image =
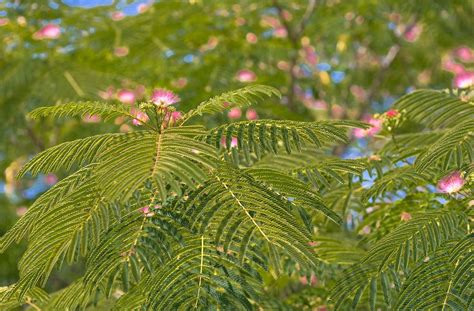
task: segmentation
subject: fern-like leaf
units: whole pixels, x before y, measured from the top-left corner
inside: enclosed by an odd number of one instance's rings
[[[264,99],[264,97],[269,97],[274,96],[281,97],[280,91],[272,87],[261,85],[251,85],[240,89],[228,92],[222,94],[214,97],[202,103],[197,107],[195,109],[188,112],[183,116],[183,123],[195,116],[200,116],[204,114],[210,114],[220,112],[233,107],[246,107]]]
[[[397,101],[393,106],[404,114],[407,118],[418,123],[424,124],[431,128],[435,128],[452,127],[458,123],[470,120],[474,117],[474,105],[467,102],[462,101],[457,97],[443,92],[431,90],[418,90],[404,96]]]
[[[472,234],[457,243],[448,243],[438,251],[425,262],[420,263],[410,274],[408,278],[404,283],[399,296],[395,309],[400,310],[419,310],[436,309],[441,308],[441,310],[469,310],[472,306],[473,287],[474,283],[472,276],[474,264],[474,238]]]
[[[42,117],[62,118],[65,117],[75,117],[77,116],[82,117],[94,115],[100,116],[105,121],[113,119],[122,116],[128,117],[132,119],[136,118],[130,113],[129,109],[122,105],[105,104],[101,102],[78,102],[76,103],[70,103],[38,108],[30,112],[28,116],[33,119],[38,119]]]

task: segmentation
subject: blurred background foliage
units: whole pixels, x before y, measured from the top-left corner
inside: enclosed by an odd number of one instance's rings
[[[130,131],[132,125],[116,119],[115,125],[102,125],[94,115],[78,120],[59,121],[45,120],[33,122],[24,116],[35,107],[85,100],[120,101],[131,104],[145,98],[156,86],[172,89],[183,99],[177,107],[184,112],[213,95],[252,83],[266,84],[279,88],[284,95],[281,101],[267,102],[247,111],[237,111],[207,119],[210,125],[229,119],[275,118],[279,119],[310,120],[333,118],[369,120],[371,114],[386,111],[395,99],[414,89],[464,87],[474,84],[472,43],[474,38],[472,23],[473,2],[463,0],[435,1],[362,0],[358,1],[326,0],[263,0],[217,1],[213,0],[161,1],[110,1],[105,0],[0,1],[0,171],[0,234],[4,233],[26,210],[33,200],[57,181],[61,176],[48,175],[20,182],[13,178],[23,163],[34,154],[57,143],[105,131]],[[0,286],[12,283],[17,279],[16,263],[22,250],[22,245],[0,256]],[[346,157],[355,157],[370,152],[370,138],[365,135],[356,135],[353,144],[337,152]],[[53,278],[51,288],[62,288],[76,272],[72,269]],[[285,292],[289,281],[282,280],[283,284],[275,284],[275,291],[291,300],[291,295]],[[296,287],[316,283],[314,274],[295,282]],[[325,289],[310,286],[306,291],[320,291]]]

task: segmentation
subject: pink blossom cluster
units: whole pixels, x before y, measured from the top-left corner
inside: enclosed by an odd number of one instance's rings
[[[474,62],[474,51],[466,46],[461,46],[452,51],[449,55],[444,58],[442,65],[444,70],[454,73],[453,85],[457,88],[466,88],[474,85],[474,71],[469,70],[465,68],[464,64]]]
[[[47,24],[33,34],[33,38],[36,40],[52,39],[56,39],[60,37],[61,33],[61,30],[59,25],[53,24]]]
[[[359,138],[370,137],[374,136],[381,131],[383,122],[381,119],[375,118],[371,116],[365,116],[362,120],[371,125],[371,127],[367,129],[365,129],[357,128],[353,130],[353,133],[354,137]]]
[[[100,97],[106,100],[111,100],[115,99],[124,104],[131,105],[130,112],[134,117],[131,124],[138,126],[142,125],[149,121],[148,115],[137,107],[137,101],[145,97],[146,88],[142,85],[139,85],[133,89],[131,88],[123,88],[116,90],[114,87],[110,86],[105,90],[98,93]],[[177,103],[180,101],[180,97],[172,91],[162,88],[154,89],[150,96],[150,101],[157,106],[166,108],[167,107]],[[170,111],[165,115],[164,122],[167,124],[173,124],[182,118],[182,113],[178,111]],[[129,131],[130,129],[129,125],[124,124],[125,120],[120,117],[116,119],[116,124],[121,124],[121,131]],[[89,123],[101,121],[97,116],[85,116],[83,119],[84,122]],[[180,83],[187,83],[185,81]]]
[[[237,107],[234,107],[229,110],[227,114],[228,118],[233,120],[240,119],[242,116],[242,112],[241,108]],[[256,120],[259,118],[258,114],[256,110],[252,108],[248,108],[245,114],[247,120]],[[224,103],[225,108],[226,107],[230,105],[229,103]]]
[[[458,171],[453,171],[453,172],[444,177],[440,179],[437,185],[438,189],[442,192],[444,193],[448,193],[448,194],[457,192],[462,189],[462,188],[466,182],[466,181],[463,177],[463,176],[462,172]]]

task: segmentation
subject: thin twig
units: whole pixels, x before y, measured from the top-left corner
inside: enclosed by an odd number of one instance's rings
[[[298,52],[300,45],[301,38],[308,23],[315,10],[316,6],[316,0],[309,0],[308,5],[302,18],[298,24],[293,28],[291,24],[287,21],[284,15],[284,9],[278,1],[279,0],[273,0],[273,6],[277,9],[280,21],[285,29],[287,33],[290,42],[293,48],[290,57],[289,62],[290,66],[289,73],[290,77],[289,82],[289,87],[287,96],[288,100],[288,106],[291,110],[295,111],[295,90],[297,79],[294,69],[297,63]]]

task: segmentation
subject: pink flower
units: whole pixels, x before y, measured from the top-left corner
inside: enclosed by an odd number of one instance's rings
[[[16,209],[16,213],[18,217],[20,217],[24,215],[28,210],[28,208],[23,206],[21,207],[19,207]]]
[[[151,99],[154,103],[155,104],[159,106],[169,106],[176,103],[180,101],[180,98],[173,92],[172,91],[161,88],[153,91],[153,93],[151,97]]]
[[[250,32],[246,34],[246,41],[251,44],[253,44],[257,43],[258,39],[258,37],[253,33]]]
[[[454,79],[454,85],[458,88],[466,88],[472,86],[470,85],[474,85],[474,72],[468,71],[461,73],[456,75]]]
[[[306,46],[304,49],[305,57],[307,62],[312,65],[316,65],[318,59],[314,48],[311,46]]]
[[[48,39],[55,39],[59,38],[61,34],[61,30],[59,26],[55,24],[47,24],[39,30],[33,34],[33,38],[37,40]]]
[[[278,61],[277,65],[278,69],[285,71],[288,71],[290,68],[290,66],[288,62],[281,60],[282,61]]]
[[[128,104],[132,104],[135,102],[136,98],[135,94],[133,91],[126,89],[121,89],[117,94],[117,99],[123,103]]]
[[[45,183],[50,186],[51,186],[57,183],[58,181],[58,177],[54,174],[51,173],[51,174],[46,175],[45,178]]]
[[[337,104],[333,104],[331,108],[331,111],[333,118],[338,119],[342,118],[344,116],[345,108]]]
[[[123,57],[129,54],[129,48],[125,46],[121,46],[119,47],[115,47],[114,50],[114,55],[118,57]]]
[[[457,192],[464,186],[465,182],[460,171],[455,171],[450,174],[446,176],[439,180],[437,186],[440,191],[444,193],[452,193]]]
[[[256,80],[256,75],[253,71],[244,69],[238,72],[237,75],[236,79],[241,82],[252,82]]]
[[[94,115],[86,114],[82,119],[83,122],[86,123],[99,123],[101,121],[101,117],[98,115]]]
[[[0,18],[0,27],[3,26],[7,25],[9,23],[9,19],[7,18]]]
[[[182,118],[182,113],[179,111],[173,111],[171,114],[171,120],[175,122]]]
[[[240,108],[236,107],[231,109],[230,110],[228,113],[228,117],[231,119],[239,119],[241,117],[242,113]]]
[[[150,4],[142,3],[140,3],[137,8],[138,13],[143,13],[147,11],[150,7]]]
[[[140,209],[140,212],[144,214],[144,216],[149,217],[153,216],[154,214],[154,213],[149,206],[145,206]]]
[[[402,212],[400,216],[401,220],[404,221],[410,221],[408,220],[412,219],[412,217],[410,213],[406,212]]]
[[[237,137],[232,137],[230,145],[230,148],[234,148],[238,146],[238,142]],[[223,136],[221,139],[221,145],[225,147],[226,147],[226,136]]]
[[[315,247],[319,245],[319,242],[315,241],[312,241],[308,242],[308,245],[312,247]]]
[[[461,61],[466,62],[472,62],[474,59],[474,54],[472,50],[469,47],[464,46],[457,48],[454,52],[454,53]]]
[[[310,282],[311,286],[315,286],[317,282],[317,278],[315,274],[312,271],[310,278]]]
[[[254,120],[258,119],[258,115],[255,109],[251,108],[249,108],[246,112],[246,118],[249,120]]]
[[[300,283],[303,285],[307,285],[308,283],[308,281],[307,276],[303,275],[305,276],[301,276],[299,279]]]
[[[365,101],[367,97],[367,93],[365,89],[357,85],[352,85],[350,88],[351,93],[355,98],[357,101],[361,102]]]
[[[398,110],[394,109],[391,109],[389,110],[385,113],[386,117],[390,119],[395,117],[399,115],[399,114]]]
[[[125,14],[122,12],[114,12],[111,14],[112,20],[117,21],[119,21],[125,18]]]
[[[273,33],[275,37],[280,38],[286,38],[287,36],[287,31],[285,27],[281,26],[275,28]]]
[[[409,42],[413,42],[417,41],[422,32],[422,26],[417,24],[416,24],[407,29],[404,34],[404,38]]]
[[[456,74],[460,74],[464,72],[465,72],[465,70],[464,66],[453,61],[453,60],[448,57],[448,58],[443,61],[442,65],[444,70],[455,73]]]
[[[136,109],[132,109],[131,114],[135,117],[132,121],[133,125],[138,126],[142,125],[147,122],[148,122],[149,118],[147,114],[144,112],[140,110]]]
[[[354,137],[358,138],[369,137],[376,135],[382,128],[382,120],[376,119],[372,117],[368,117],[370,118],[365,118],[364,122],[365,121],[371,125],[372,127],[368,129],[364,129],[358,128],[354,129],[353,132]]]
[[[134,92],[136,96],[137,99],[142,99],[144,97],[146,90],[145,86],[140,84],[136,86]]]
[[[109,100],[113,98],[114,92],[114,88],[111,86],[109,86],[106,91],[99,91],[98,94],[101,98],[105,100]]]
[[[184,77],[181,77],[176,80],[172,82],[172,84],[175,88],[179,88],[179,89],[183,88],[187,85],[188,81],[188,79]]]

